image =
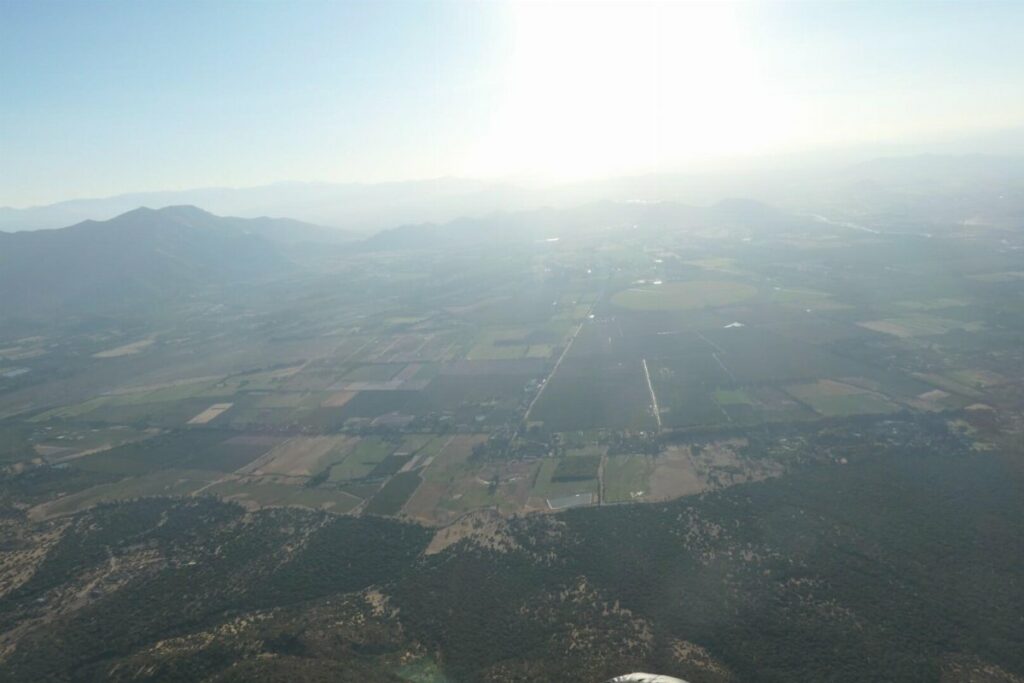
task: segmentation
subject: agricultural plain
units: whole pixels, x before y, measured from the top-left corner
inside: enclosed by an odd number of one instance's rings
[[[0,341],[0,426],[5,439],[0,458],[10,473],[45,472],[51,480],[33,502],[32,515],[51,518],[104,502],[147,496],[214,496],[253,507],[301,506],[342,514],[395,516],[442,527],[483,509],[504,515],[665,500],[777,476],[809,460],[833,461],[826,451],[807,452],[811,433],[938,417],[987,449],[994,416],[1013,410],[1022,377],[1020,287],[1002,237],[928,237],[927,249],[909,237],[795,221],[789,228],[757,231],[725,221],[701,229],[634,226],[569,234],[557,241],[512,243],[498,253],[479,247],[326,253],[315,270],[272,284],[275,293],[213,290],[161,315],[39,333],[11,332]],[[754,436],[783,431],[794,452],[765,451]],[[930,267],[938,255],[950,266],[940,274]]]

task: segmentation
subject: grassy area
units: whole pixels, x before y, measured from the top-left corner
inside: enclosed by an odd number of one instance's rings
[[[531,332],[529,328],[487,328],[481,332],[467,355],[469,360],[505,360],[521,358],[526,355],[529,344],[526,339]]]
[[[926,311],[967,306],[972,302],[966,298],[950,298],[952,297],[923,300],[912,300],[895,302],[894,306],[909,310],[913,310]]]
[[[527,346],[523,345],[509,345],[495,346],[483,344],[479,344],[471,349],[467,356],[468,360],[511,360],[521,358],[526,354]]]
[[[125,475],[138,475],[175,468],[215,469],[204,462],[215,455],[215,447],[227,439],[228,434],[211,430],[190,430],[164,434],[142,441],[130,443],[105,451],[75,459],[73,466],[82,470]]]
[[[954,330],[979,331],[983,327],[980,323],[966,322],[943,318],[927,316],[909,316],[903,317],[864,321],[857,324],[868,329],[902,338],[924,336],[942,335]]]
[[[717,389],[714,395],[715,401],[720,405],[726,406],[731,405],[751,405],[753,402],[743,389]]]
[[[549,382],[530,416],[531,420],[542,421],[548,430],[561,432],[586,430],[599,428],[652,430],[657,425],[650,411],[650,397],[640,359],[626,363],[604,364],[585,359],[567,358]]]
[[[205,493],[233,500],[253,503],[260,506],[283,506],[290,505],[322,509],[338,513],[349,512],[362,502],[360,498],[338,489],[330,488],[307,488],[300,486],[267,481],[236,481],[220,483],[206,490]]]
[[[707,270],[734,273],[740,272],[736,259],[725,257],[705,257],[707,258],[695,259],[686,261],[685,264],[692,265]]]
[[[550,344],[534,344],[529,346],[525,356],[531,358],[549,358],[554,352],[554,346]]]
[[[79,419],[87,416],[91,419],[107,419],[100,409],[106,409],[107,414],[128,415],[141,415],[161,410],[170,410],[173,404],[192,399],[215,399],[228,397],[234,395],[238,388],[236,382],[205,380],[178,382],[166,386],[149,389],[144,388],[100,396],[81,402],[47,411],[37,416],[34,420],[41,422],[53,419]]]
[[[113,483],[103,484],[63,497],[45,505],[40,511],[43,516],[58,515],[76,512],[103,502],[120,501],[149,496],[179,496],[190,495],[217,479],[218,473],[199,470],[188,470],[170,469],[137,477],[130,477]]]
[[[625,309],[647,311],[677,311],[722,306],[740,302],[756,295],[757,289],[749,285],[730,281],[688,281],[686,282],[668,282],[658,285],[646,285],[624,290],[614,295],[611,300],[613,304]]]
[[[791,288],[781,287],[770,290],[769,298],[773,301],[783,304],[816,310],[837,310],[847,308],[849,306],[835,301],[831,294],[822,291],[800,288]]]
[[[598,481],[594,479],[567,481],[558,481],[554,479],[560,460],[552,458],[547,458],[542,461],[536,477],[536,481],[532,493],[536,498],[541,499],[569,496],[580,493],[591,493],[596,494],[598,490]]]
[[[978,389],[985,389],[989,387],[1004,383],[1008,380],[999,374],[983,370],[967,369],[959,369],[945,373],[946,376],[963,385]]]
[[[31,458],[35,455],[29,440],[31,429],[29,425],[13,424],[0,424],[0,461],[16,461]]]
[[[407,454],[412,454],[416,453],[438,438],[430,434],[411,434],[403,437],[401,443],[394,451]]]
[[[258,401],[257,405],[261,408],[298,408],[305,402],[309,402],[319,406],[320,400],[319,394],[314,398],[307,392],[274,392],[262,396]]]
[[[786,391],[824,416],[841,416],[861,414],[882,414],[896,411],[901,408],[884,396],[858,387],[830,380],[820,380],[815,383],[786,386]]]
[[[645,493],[649,489],[648,478],[653,469],[650,457],[641,455],[617,455],[608,457],[604,471],[604,498],[606,502],[624,502],[633,500],[637,498],[634,493],[640,494]]]
[[[108,397],[97,397],[83,402],[57,408],[42,413],[32,418],[32,422],[45,422],[50,420],[73,419],[83,416],[102,406],[106,405],[112,400]]]
[[[382,439],[375,437],[369,437],[361,440],[343,460],[331,467],[329,481],[334,482],[346,481],[364,478],[394,450],[394,445]]]
[[[370,500],[365,509],[368,514],[392,515],[397,514],[405,503],[413,494],[422,481],[417,472],[406,472],[394,475]]]
[[[915,373],[914,376],[932,385],[949,392],[973,398],[977,398],[983,396],[980,392],[972,388],[943,375],[931,373]]]
[[[592,479],[597,477],[602,456],[592,455],[580,455],[560,458],[551,477],[552,481],[562,482]]]
[[[373,382],[377,381],[381,382],[391,380],[404,366],[400,364],[366,364],[355,368],[346,374],[343,379],[347,382]]]

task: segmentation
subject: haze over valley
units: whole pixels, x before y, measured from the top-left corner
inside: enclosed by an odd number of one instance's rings
[[[5,179],[0,212],[0,681],[611,681],[919,681],[1013,683],[1024,680],[1024,166],[1017,95],[988,99],[1021,73],[990,51],[1019,50],[1013,5],[495,3],[39,5],[0,1],[0,52],[35,65],[0,75],[15,96],[0,107]],[[99,45],[128,27],[148,39]],[[67,113],[62,87],[77,93],[79,117]],[[859,51],[871,35],[879,55]],[[248,112],[226,122],[227,105]]]

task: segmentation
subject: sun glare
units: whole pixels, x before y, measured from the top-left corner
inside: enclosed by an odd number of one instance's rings
[[[514,48],[506,66],[503,96],[488,133],[470,162],[474,172],[488,174],[522,174],[557,180],[585,178],[615,173],[665,170],[683,166],[688,162],[762,151],[791,136],[792,118],[758,77],[758,66],[734,7],[718,4],[634,3],[630,4],[526,3],[513,7]]]

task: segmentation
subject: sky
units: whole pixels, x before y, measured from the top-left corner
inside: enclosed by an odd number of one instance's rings
[[[134,191],[220,186],[242,187],[282,181],[371,182],[450,176],[556,182],[641,173],[685,171],[859,146],[930,145],[1024,127],[1024,2],[711,2],[366,2],[240,2],[0,0],[0,205],[23,206]]]

